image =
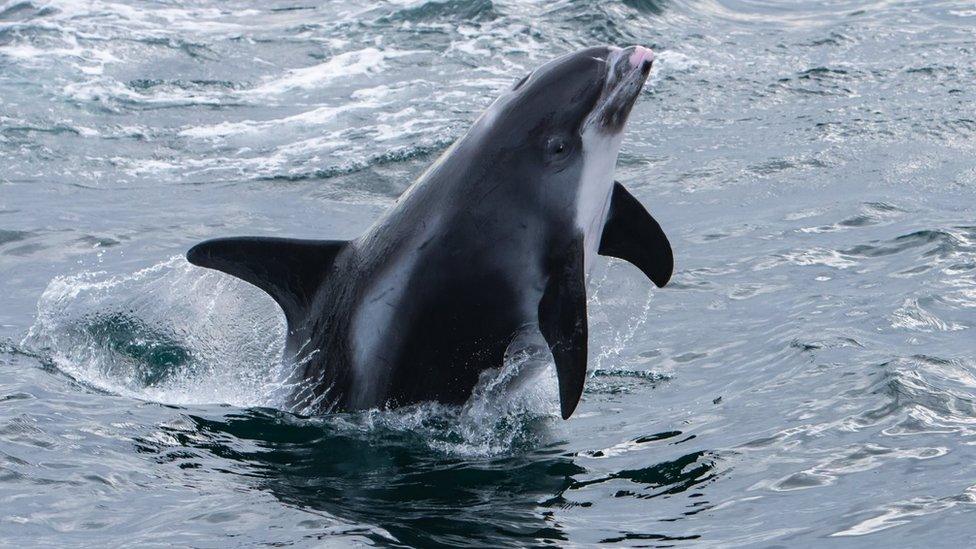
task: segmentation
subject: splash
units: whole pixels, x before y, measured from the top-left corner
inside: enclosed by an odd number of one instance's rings
[[[257,288],[223,274],[195,268],[178,256],[131,274],[111,276],[103,272],[87,272],[53,279],[39,300],[36,319],[22,345],[44,355],[57,369],[91,388],[132,398],[182,406],[226,404],[244,408],[271,408],[287,411],[286,401],[293,387],[289,379],[295,368],[282,362],[286,324],[277,306]],[[388,431],[418,435],[431,449],[452,455],[485,456],[505,454],[533,443],[539,436],[537,426],[558,416],[555,374],[536,354],[520,353],[507,357],[502,367],[484,372],[467,403],[462,406],[427,403],[395,409],[376,409],[297,421],[322,422],[367,434]]]
[[[134,398],[180,405],[219,403],[241,406],[278,406],[283,400],[288,369],[281,364],[285,328],[284,321],[275,304],[258,290],[228,276],[193,268],[182,257],[177,257],[129,275],[110,276],[96,271],[52,279],[38,302],[37,318],[23,344],[48,354],[54,365],[69,376],[94,388]]]
[[[538,369],[537,358],[529,353],[507,358],[503,367],[483,372],[468,402],[461,406],[445,405],[431,402],[390,410],[374,409],[359,413],[340,416],[346,427],[361,431],[365,434],[384,430],[415,433],[431,449],[445,454],[463,457],[485,457],[506,455],[537,446],[547,437],[544,425],[558,419],[558,397],[556,377],[553,368]],[[330,426],[335,427],[336,418],[329,418]]]

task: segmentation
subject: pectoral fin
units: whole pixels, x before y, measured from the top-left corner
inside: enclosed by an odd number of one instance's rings
[[[635,265],[651,280],[659,287],[665,286],[671,277],[674,263],[672,250],[669,241],[658,223],[646,210],[619,182],[614,182],[609,212],[602,235],[599,251],[601,255],[610,256],[625,260]]]
[[[346,241],[327,241],[258,237],[235,237],[209,240],[196,245],[187,252],[187,259],[194,265],[216,269],[244,280],[260,288],[270,295],[283,308],[290,330],[304,319],[306,310],[319,286],[327,275],[337,254],[345,245]]]
[[[583,239],[580,234],[567,251],[552,260],[549,266],[549,277],[539,307],[539,328],[549,346],[555,362],[558,380],[561,412],[563,419],[568,419],[576,408],[581,397],[586,377],[587,359],[587,319]]]

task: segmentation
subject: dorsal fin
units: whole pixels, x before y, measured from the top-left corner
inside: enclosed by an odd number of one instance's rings
[[[630,262],[643,271],[645,275],[659,287],[666,285],[672,274],[674,263],[672,249],[667,237],[656,220],[647,211],[619,182],[614,182],[610,208],[604,228],[599,250],[599,254],[618,258]]]
[[[208,240],[196,245],[187,252],[187,260],[194,265],[215,269],[240,278],[264,290],[280,305],[285,314],[289,330],[295,329],[305,316],[306,311],[318,288],[328,273],[338,252],[346,245],[347,241],[306,240],[264,237],[233,237]]]

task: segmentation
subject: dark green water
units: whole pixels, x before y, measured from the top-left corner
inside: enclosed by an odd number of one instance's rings
[[[781,2],[750,0],[519,3],[485,0],[366,2],[93,2],[13,0],[0,5],[0,545],[19,546],[528,546],[966,547],[976,535],[976,113],[976,6],[971,1]],[[507,399],[485,384],[463,409],[434,406],[303,419],[280,410],[287,373],[278,363],[284,323],[272,301],[244,283],[188,266],[181,254],[199,239],[236,233],[347,239],[360,233],[505,87],[556,54],[599,43],[650,45],[659,54],[652,77],[632,116],[617,175],[653,212],[671,237],[678,263],[672,285],[657,291],[630,264],[599,260],[590,279],[591,371],[583,401],[571,421],[559,420],[552,374]]]

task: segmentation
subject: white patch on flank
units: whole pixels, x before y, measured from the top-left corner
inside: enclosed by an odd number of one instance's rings
[[[352,325],[353,361],[353,375],[355,379],[352,396],[356,404],[362,406],[374,406],[381,403],[373,402],[374,396],[384,383],[380,376],[391,371],[386,352],[391,350],[391,341],[384,341],[390,334],[394,313],[399,306],[418,257],[417,251],[411,251],[408,256],[390,265],[389,272],[383,274],[369,289],[354,314]]]
[[[376,396],[384,389],[393,366],[390,361],[397,358],[391,354],[397,351],[396,342],[392,336],[397,328],[393,326],[395,312],[399,309],[407,291],[407,286],[415,270],[420,257],[419,244],[427,240],[439,222],[436,218],[426,224],[426,229],[411,236],[410,240],[397,247],[403,251],[403,256],[386,261],[375,278],[366,289],[365,294],[353,315],[351,329],[353,387],[351,391],[352,404],[362,407],[374,407],[384,403],[375,401]],[[373,236],[367,233],[362,240],[368,240]]]
[[[585,268],[588,272],[597,253],[610,202],[613,185],[614,171],[622,139],[623,132],[608,134],[601,131],[598,124],[586,124],[582,135],[583,153],[583,166],[577,199],[577,226],[583,231],[585,242],[585,251],[584,256]]]

